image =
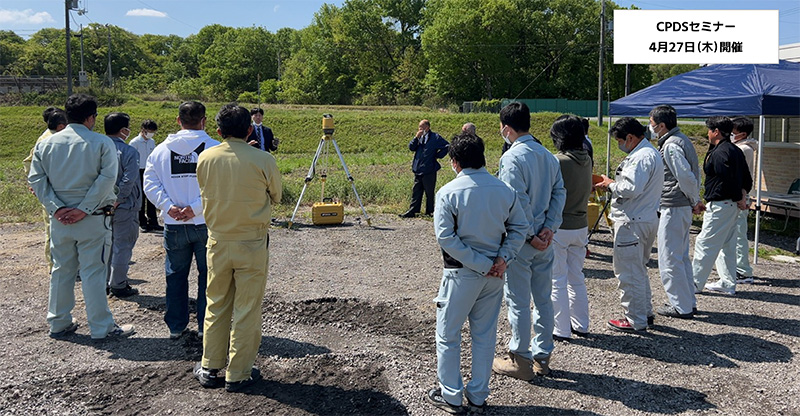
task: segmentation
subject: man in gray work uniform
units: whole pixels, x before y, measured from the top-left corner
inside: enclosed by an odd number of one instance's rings
[[[111,220],[107,213],[115,200],[114,185],[117,176],[118,162],[114,144],[108,137],[92,131],[97,119],[97,103],[94,98],[83,94],[69,96],[65,108],[69,124],[66,128],[36,145],[28,178],[31,188],[50,215],[51,233],[51,252],[54,264],[51,274],[47,320],[50,325],[50,337],[60,338],[74,332],[78,327],[71,314],[75,302],[74,293],[75,279],[79,266],[90,334],[93,339],[127,336],[135,332],[132,325],[117,326],[108,307],[106,295],[106,272],[111,240]]]
[[[138,294],[138,290],[131,287],[128,281],[128,271],[133,249],[139,236],[139,212],[142,202],[142,186],[138,175],[139,153],[136,149],[124,142],[131,133],[130,124],[130,117],[124,113],[114,112],[105,116],[104,121],[105,133],[112,139],[117,150],[119,166],[116,184],[118,191],[112,223],[112,252],[110,261],[109,278],[108,284],[110,293],[119,298],[129,297]]]

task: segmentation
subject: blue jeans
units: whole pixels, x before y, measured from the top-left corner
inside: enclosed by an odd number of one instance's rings
[[[198,328],[203,328],[203,324],[206,306],[207,267],[206,254],[206,246],[208,234],[206,225],[195,225],[191,224],[179,225],[165,224],[164,235],[164,246],[166,250],[165,268],[166,278],[166,310],[164,319],[171,332],[181,332],[186,328],[189,322],[189,284],[188,279],[191,266],[192,256],[194,255],[198,272],[198,284],[196,302]]]

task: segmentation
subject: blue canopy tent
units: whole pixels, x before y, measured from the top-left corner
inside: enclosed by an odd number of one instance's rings
[[[647,117],[654,106],[666,104],[673,106],[680,117],[699,117],[745,115],[759,117],[759,138],[757,180],[755,243],[754,263],[757,264],[761,205],[761,192],[762,160],[765,125],[765,116],[800,116],[800,63],[780,60],[778,64],[723,64],[706,66],[668,79],[610,103],[609,115],[614,116]]]

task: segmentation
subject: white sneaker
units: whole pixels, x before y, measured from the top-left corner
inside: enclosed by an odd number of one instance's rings
[[[710,283],[705,286],[705,289],[710,290],[708,291],[729,295],[735,295],[735,289],[722,286],[721,280],[716,282]]]
[[[755,279],[751,276],[745,276],[738,273],[737,274],[736,279],[736,283],[739,284],[753,284]]]

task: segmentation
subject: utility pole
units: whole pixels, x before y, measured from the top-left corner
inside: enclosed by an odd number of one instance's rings
[[[72,71],[71,54],[70,31],[70,16],[69,14],[70,10],[71,0],[65,0],[65,22],[66,44],[66,64],[67,68],[66,72],[67,82],[67,94],[68,96],[72,95]]]
[[[111,62],[111,32],[110,25],[106,23],[106,26],[108,30],[108,85],[110,89],[113,85],[112,71]]]
[[[86,73],[84,69],[84,40],[82,28],[82,25],[80,25],[80,50],[81,68],[79,72],[79,87],[88,87],[88,78]]]
[[[625,67],[625,88],[624,95],[626,96],[630,94],[631,80],[631,68],[630,64],[626,64]]]
[[[597,105],[597,116],[598,126],[603,126],[603,111],[602,107],[603,95],[603,80],[604,66],[605,44],[605,32],[606,28],[605,17],[605,0],[601,0],[600,29],[600,42],[599,59],[598,82]]]

